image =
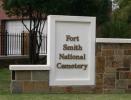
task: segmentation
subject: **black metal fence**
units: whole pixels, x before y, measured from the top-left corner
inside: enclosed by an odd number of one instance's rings
[[[15,55],[28,55],[29,53],[29,33],[9,33],[5,32],[4,34],[0,33],[0,56],[4,56]],[[47,35],[43,35],[42,38],[42,42],[40,50],[40,55],[44,55],[47,54]]]

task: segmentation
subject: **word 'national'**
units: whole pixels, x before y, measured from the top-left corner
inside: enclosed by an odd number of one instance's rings
[[[67,60],[65,59],[76,60],[85,60],[86,58],[86,54],[79,55],[67,54],[62,53],[64,54],[59,54],[59,59],[62,60],[60,59],[64,59]]]

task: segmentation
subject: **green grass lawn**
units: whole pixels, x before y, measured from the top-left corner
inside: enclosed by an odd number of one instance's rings
[[[100,94],[12,94],[14,95],[8,94],[4,94],[6,95],[0,95],[0,100],[131,100],[131,95],[129,94],[102,94],[104,95]]]
[[[0,94],[2,94],[9,93],[10,85],[10,73],[9,69],[5,68],[7,69],[0,69]]]
[[[11,94],[10,91],[9,87],[10,85],[10,71],[7,69],[0,69],[0,100],[131,100],[131,94]]]

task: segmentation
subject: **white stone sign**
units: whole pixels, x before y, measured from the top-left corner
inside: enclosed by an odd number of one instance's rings
[[[49,48],[50,52],[49,56],[50,62],[49,62],[51,67],[50,74],[50,81],[49,79],[50,86],[58,86],[85,85],[95,85],[95,41],[96,21],[95,17],[89,17],[69,16],[60,16],[50,15],[52,16],[48,16],[48,27],[49,41],[48,41],[50,46]]]

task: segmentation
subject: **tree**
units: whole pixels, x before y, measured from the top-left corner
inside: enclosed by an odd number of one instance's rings
[[[96,16],[97,18],[97,23],[100,24],[104,23],[105,21],[109,20],[109,12],[111,8],[111,1],[109,0],[3,0],[3,7],[6,11],[8,15],[13,16],[17,16],[20,18],[22,18],[22,22],[29,32],[29,38],[30,49],[29,56],[31,63],[37,63],[39,60],[39,53],[42,40],[41,41],[42,32],[42,31],[44,27],[47,16],[47,15],[51,14],[68,15],[89,16]],[[29,19],[30,23],[30,28],[27,28],[27,27],[24,23],[23,19],[25,19],[25,18]],[[38,41],[38,38],[35,36],[39,36],[39,38],[40,41]]]
[[[72,1],[71,4],[71,15],[75,15],[84,16],[82,15],[89,16],[96,16],[97,20],[97,24],[101,24],[110,19],[111,7],[111,1],[109,0],[70,0]]]
[[[17,16],[22,19],[22,22],[26,29],[28,30],[29,34],[29,54],[30,62],[34,64],[39,62],[39,54],[42,41],[42,35],[46,19],[48,14],[51,13],[55,13],[53,14],[60,12],[58,11],[63,12],[64,9],[58,10],[58,9],[62,8],[61,4],[60,4],[59,0],[4,0],[3,2],[3,6],[6,11],[6,13],[10,16]],[[30,25],[29,29],[24,22],[24,19],[29,19]],[[65,1],[66,0],[61,0],[61,3],[66,4]],[[54,6],[57,6],[57,9],[52,9],[56,7]]]
[[[114,3],[118,5],[117,7],[113,12],[111,21],[107,22],[102,26],[101,33],[102,37],[111,38],[131,38],[131,33],[130,35],[131,31],[131,28],[130,30],[131,24],[131,12],[130,14],[131,10],[131,0],[114,0]]]
[[[117,20],[112,19],[114,20],[109,21],[111,22],[107,22],[102,26],[101,31],[101,33],[102,37],[107,38],[131,38],[131,33],[130,35],[131,32],[129,24],[127,22],[119,20],[115,19]]]
[[[129,23],[131,23],[131,0],[115,0],[115,1],[119,6],[119,8],[114,11],[114,17],[117,19],[127,21]]]

